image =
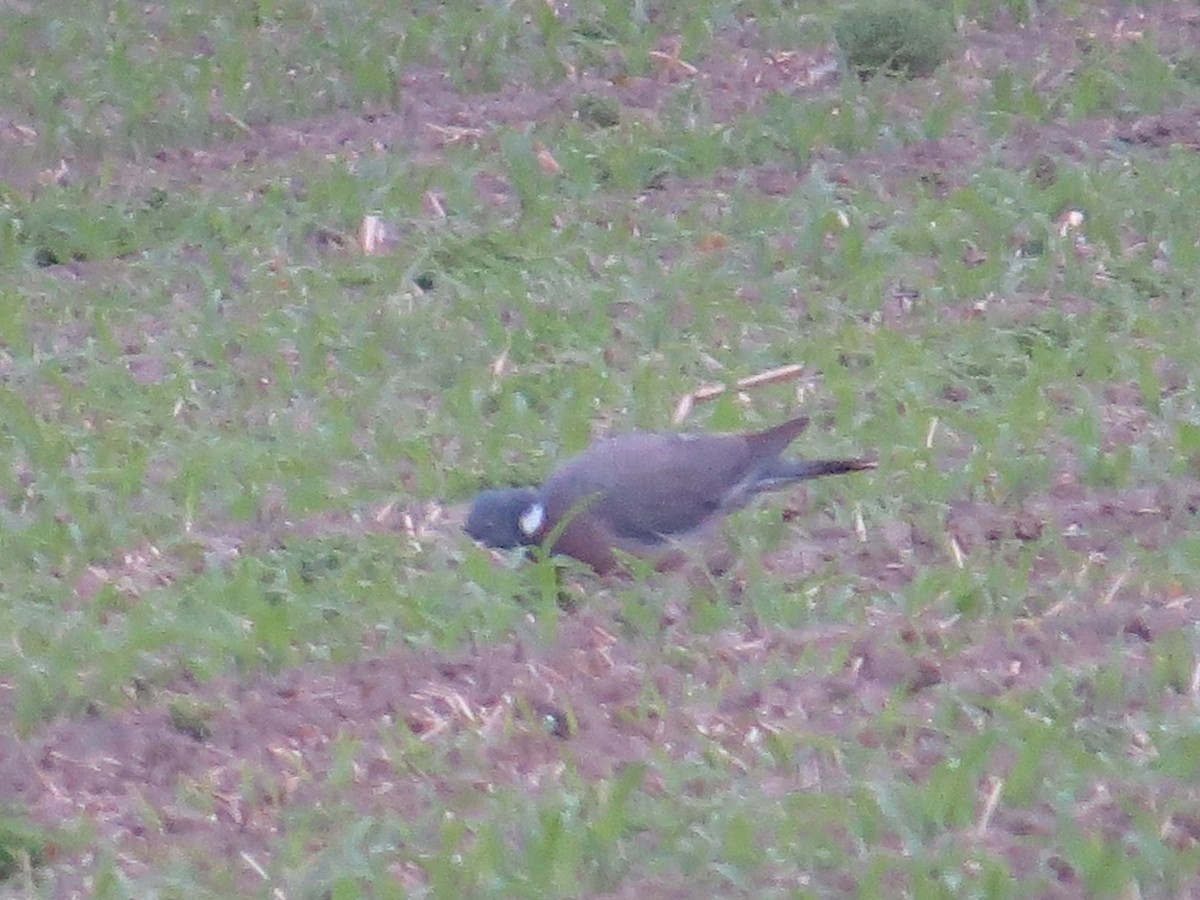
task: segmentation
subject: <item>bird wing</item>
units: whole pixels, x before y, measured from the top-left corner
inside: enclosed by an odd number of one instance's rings
[[[758,464],[743,438],[737,435],[635,434],[600,443],[577,461],[579,479],[591,481],[589,492],[597,497],[588,510],[606,521],[619,536],[652,543],[696,529],[717,511],[741,504],[748,495],[742,486]]]

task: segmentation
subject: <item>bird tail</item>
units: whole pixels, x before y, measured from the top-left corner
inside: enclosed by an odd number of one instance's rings
[[[877,467],[877,460],[863,458],[855,459],[815,460],[774,459],[756,473],[754,480],[754,488],[756,492],[773,490],[800,481],[826,476],[873,469]]]
[[[806,416],[800,416],[766,430],[745,435],[745,439],[750,447],[755,458],[762,458],[777,457],[807,426],[810,419]]]

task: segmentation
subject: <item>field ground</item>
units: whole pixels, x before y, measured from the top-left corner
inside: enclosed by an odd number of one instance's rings
[[[953,55],[928,79],[858,81],[839,74],[832,36],[836,3],[424,3],[226,4],[0,4],[0,613],[0,895],[67,897],[1180,897],[1200,895],[1200,328],[1200,13],[1192,3],[952,3]],[[685,425],[713,430],[764,427],[803,409],[814,421],[796,449],[811,455],[878,454],[880,468],[771,497],[732,520],[733,568],[622,580],[491,555],[460,535],[462,504],[480,487],[535,481],[598,433],[664,427],[687,392],[792,363],[799,379],[696,406]],[[381,245],[364,254],[358,229],[368,214],[382,222]]]

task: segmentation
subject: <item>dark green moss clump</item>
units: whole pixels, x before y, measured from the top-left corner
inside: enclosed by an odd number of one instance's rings
[[[171,725],[175,730],[187,735],[199,742],[207,741],[212,735],[211,721],[217,711],[208,705],[181,698],[171,703],[168,708],[168,712]]]
[[[1174,65],[1174,72],[1177,77],[1191,85],[1200,85],[1200,54],[1194,53],[1189,53],[1175,60]]]
[[[849,70],[864,79],[879,74],[891,74],[907,77],[927,76],[948,58],[953,33],[945,14],[922,3],[911,0],[884,0],[851,6],[842,13],[834,27],[834,34]]]
[[[580,121],[593,127],[607,128],[616,126],[620,120],[620,105],[615,99],[594,94],[581,95],[576,104],[576,112]]]
[[[47,844],[47,836],[38,828],[12,810],[0,809],[0,881],[7,879],[23,870],[26,866],[35,867],[43,865]]]

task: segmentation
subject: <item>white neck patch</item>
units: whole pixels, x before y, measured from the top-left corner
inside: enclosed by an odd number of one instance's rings
[[[527,537],[531,537],[537,534],[544,525],[546,517],[545,508],[542,503],[537,502],[530,505],[520,516],[518,520],[518,525],[522,533]]]

